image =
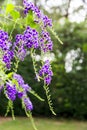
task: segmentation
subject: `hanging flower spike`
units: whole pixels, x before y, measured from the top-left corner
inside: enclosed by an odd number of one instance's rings
[[[18,82],[18,87],[19,85],[18,90],[18,95],[27,95],[25,94],[31,90],[31,87],[27,84],[25,84],[23,79],[21,75],[14,73],[13,78],[14,79]],[[20,91],[21,90],[23,91]]]
[[[43,15],[42,20],[43,18],[44,27],[48,27],[46,26],[52,27],[52,20],[47,17],[49,16]]]
[[[28,112],[29,109],[29,111],[33,110],[33,106],[32,103],[29,98],[25,97],[24,96],[23,100],[25,107]]]
[[[39,72],[39,74],[41,77],[45,77],[44,78],[45,83],[49,85],[51,82],[52,77],[51,79],[52,75],[53,77],[53,71],[52,73],[51,66],[49,60],[46,60],[44,65],[42,67]],[[51,81],[49,83],[46,81]]]
[[[42,30],[40,41],[40,46],[42,51],[46,53],[46,52],[51,51],[52,51],[53,47],[53,43],[51,39],[50,34],[46,31]]]
[[[21,75],[14,73],[13,75],[13,79],[17,80],[17,81],[19,85],[20,86],[24,84],[24,81]]]
[[[16,52],[15,52],[17,57],[20,61],[24,61],[25,56],[26,57],[28,49],[32,48],[36,49],[39,48],[39,36],[38,32],[34,29],[33,29],[28,26],[24,32],[23,34],[17,34],[15,38],[16,42],[15,40],[14,45],[13,47],[15,51],[16,50]]]
[[[41,18],[41,14],[42,16],[41,12],[38,7],[33,4],[33,3],[26,0],[23,0],[23,4],[25,9],[24,10],[24,14],[26,14],[27,15],[30,10],[34,12],[38,18]]]
[[[42,29],[43,28],[46,28],[47,26],[52,27],[52,20],[48,18],[49,17],[45,15],[41,13],[41,12],[38,7],[33,4],[33,3],[26,0],[23,0],[23,4],[25,9],[24,10],[24,14],[27,15],[28,14],[30,10],[34,12],[33,13],[37,16],[38,20],[35,20],[37,24],[38,23],[41,21],[42,21],[43,25]]]
[[[39,37],[38,32],[34,29],[33,29],[28,26],[24,32],[24,42],[26,47],[28,48],[32,48],[37,49],[39,46]]]
[[[17,89],[16,91],[16,86],[11,84],[7,82],[6,85],[6,94],[8,99],[14,101],[16,99]]]
[[[11,68],[11,61],[12,61],[12,59],[14,58],[14,53],[13,50],[11,50],[12,43],[9,41],[9,37],[8,34],[2,30],[0,30],[0,50],[2,54],[1,56],[0,59],[2,59],[2,61],[5,63],[7,69],[10,69]],[[1,50],[2,50],[2,51]]]

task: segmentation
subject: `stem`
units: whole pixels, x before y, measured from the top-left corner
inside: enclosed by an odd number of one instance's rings
[[[29,92],[41,101],[44,101],[44,99],[39,96],[35,91],[31,90]]]
[[[40,76],[38,74],[36,66],[36,62],[34,56],[35,52],[33,50],[35,49],[31,49],[31,52],[30,52],[32,60],[35,73],[36,77],[38,81],[39,83],[40,81]],[[33,53],[34,53],[34,54],[33,55]]]
[[[11,40],[11,36],[14,30],[18,20],[18,18],[15,22],[10,34],[9,38],[10,37]]]
[[[13,107],[13,103],[10,99],[10,106],[12,114],[12,119],[15,120],[14,112]]]
[[[33,120],[32,115],[30,111],[29,112],[29,117],[31,122],[34,129],[34,130],[38,130],[36,127],[36,126],[34,122],[34,118]]]
[[[60,44],[64,44],[63,43],[59,37],[56,33],[53,28],[49,28],[49,29],[55,37],[60,43]]]
[[[15,67],[13,69],[16,74],[18,67],[19,63],[19,59],[16,57],[15,56],[16,61],[15,65],[14,63]]]
[[[0,16],[1,17],[2,17],[15,23],[15,21],[7,17],[2,15],[1,13]],[[24,24],[20,24],[20,22],[18,22],[15,24],[22,25]]]
[[[49,94],[49,90],[48,86],[46,86],[45,82],[44,85],[44,89],[46,93],[46,95],[48,102],[49,107],[53,115],[56,115],[56,113],[55,113],[52,105],[54,104],[52,104],[51,95]]]
[[[25,108],[25,112],[28,118],[30,118],[30,120],[34,130],[38,130],[36,127],[35,122],[34,124],[34,119],[33,119],[31,111],[26,111],[26,110]]]
[[[8,101],[7,109],[5,114],[5,118],[7,116],[10,110],[10,101]]]

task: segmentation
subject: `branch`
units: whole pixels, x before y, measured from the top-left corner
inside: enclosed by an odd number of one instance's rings
[[[70,6],[72,0],[69,0],[68,3],[68,5],[66,11],[65,17],[68,18],[69,14],[69,10]]]

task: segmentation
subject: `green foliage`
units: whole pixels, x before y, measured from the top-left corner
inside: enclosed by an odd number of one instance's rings
[[[56,32],[61,38],[64,43],[63,46],[58,46],[57,41],[54,41],[54,51],[56,58],[56,59],[53,63],[54,78],[52,84],[53,87],[54,85],[53,91],[52,89],[54,102],[55,103],[56,113],[61,116],[78,118],[79,119],[87,118],[87,79],[87,53],[86,49],[87,43],[87,24],[86,22],[78,23],[80,24],[67,22],[63,25],[58,25],[58,28],[56,23]],[[70,50],[77,50],[79,47],[80,51],[77,58],[73,61],[72,71],[67,73],[65,69],[65,58],[68,52],[70,52]],[[78,68],[79,65],[80,67],[80,69],[76,69]],[[82,62],[79,61],[82,59]],[[60,54],[61,52],[61,55],[57,55]]]
[[[15,20],[19,18],[20,18],[20,13],[18,11],[14,10],[12,11],[10,12],[12,13],[10,13],[13,19]]]
[[[7,14],[13,11],[15,7],[14,6],[13,4],[8,4],[6,8],[6,14]]]

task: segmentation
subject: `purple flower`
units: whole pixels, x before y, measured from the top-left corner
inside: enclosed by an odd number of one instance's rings
[[[3,30],[0,30],[0,48],[4,51],[9,50],[12,45],[13,44],[9,41],[9,37],[7,33],[8,32],[4,32]]]
[[[13,101],[16,99],[16,92],[17,94],[16,86],[9,83],[6,83],[6,94],[8,98],[9,99]]]
[[[14,42],[13,49],[15,51],[15,54],[17,56],[18,59],[22,61],[24,61],[24,58],[26,57],[27,50],[25,49],[25,41],[23,40],[24,35],[21,34],[17,34],[15,38],[16,41]],[[15,50],[16,50],[16,51]]]
[[[17,34],[15,38],[17,43],[21,42],[23,39],[23,35],[21,34]]]
[[[19,91],[20,93],[20,88],[22,88],[24,93],[28,92],[32,89],[31,88],[28,84],[25,84],[23,79],[21,75],[14,73],[13,77],[16,81],[17,79],[17,81],[19,85]]]
[[[50,26],[51,28],[52,24],[52,20],[47,17],[49,16],[44,15],[43,18],[44,27]]]
[[[42,67],[39,72],[39,75],[42,77],[44,77],[44,80],[45,84],[49,85],[51,82],[53,74],[53,72],[52,72],[49,60],[45,61],[45,63]]]
[[[15,79],[18,83],[17,89],[16,90],[16,86],[15,82],[14,85],[8,82],[6,84],[6,94],[9,99],[13,101],[15,100],[17,94],[18,98],[23,98],[27,96],[27,91],[28,93],[31,89],[31,88],[28,84],[24,84],[24,81],[21,75],[14,73],[13,75],[13,79]]]
[[[22,61],[24,61],[24,59],[26,56],[27,50],[22,47],[20,48],[19,49],[17,53],[17,57]]]
[[[51,76],[47,75],[49,76],[47,76],[44,78],[45,84],[49,85],[50,84],[52,79]]]
[[[23,61],[27,54],[27,49],[34,48],[35,49],[39,48],[39,36],[38,32],[34,29],[33,29],[28,26],[24,32],[22,36],[22,34],[17,34],[15,38],[16,42],[15,40],[13,48],[15,52],[15,54],[18,58],[19,60]]]
[[[26,108],[26,110],[30,110],[30,112],[33,108],[32,102],[31,102],[29,98],[25,97],[23,100]]]
[[[27,84],[23,84],[21,87],[23,88],[25,92],[26,92],[31,90],[31,87]]]
[[[9,63],[10,61],[9,57],[6,53],[3,57],[3,61],[6,63]]]
[[[45,60],[45,63],[42,67],[39,72],[39,75],[42,76],[46,74],[52,76],[53,75],[49,61],[48,59],[46,62]]]
[[[24,41],[27,48],[31,48],[34,47],[35,49],[39,47],[39,37],[38,32],[34,29],[33,29],[28,26],[24,32]]]
[[[22,98],[24,93],[19,91],[18,90],[17,96],[18,94],[18,98]]]
[[[11,50],[12,43],[10,42],[8,34],[2,30],[0,30],[0,48],[2,53],[2,57],[1,57],[4,62],[6,65],[7,69],[10,69],[11,65],[11,62],[14,57],[14,53],[12,49]]]
[[[24,81],[21,75],[14,73],[13,78],[17,80],[20,87],[21,86],[24,84]]]
[[[50,34],[47,32],[43,30],[41,34],[42,38],[41,36],[40,42],[40,46],[42,51],[47,52],[52,50],[53,48],[53,42],[51,40]]]
[[[35,20],[38,24],[40,20],[41,22],[41,19],[44,26],[45,27],[49,26],[50,28],[52,25],[52,20],[48,18],[48,16],[42,14],[38,7],[33,4],[33,3],[26,0],[23,0],[23,4],[25,9],[24,10],[24,14],[28,15],[26,14],[28,14],[30,10],[33,11],[38,18],[38,20]]]
[[[7,68],[10,69],[11,65],[11,60],[12,60],[14,55],[13,51],[9,51],[11,50],[7,51],[6,51],[3,56],[3,60],[5,63]]]
[[[38,7],[33,4],[32,2],[28,2],[27,0],[23,0],[23,4],[25,8],[24,11],[25,14],[27,14],[30,10],[34,12],[37,16],[39,18],[41,18],[41,12]]]

